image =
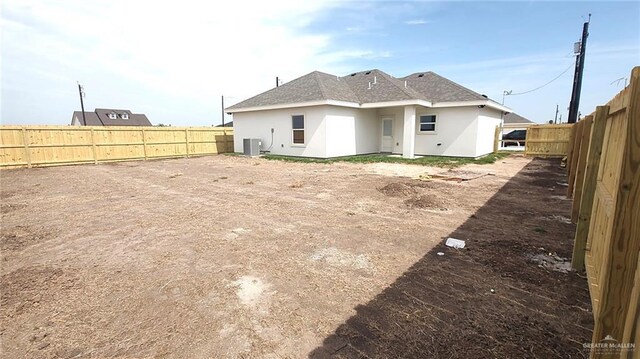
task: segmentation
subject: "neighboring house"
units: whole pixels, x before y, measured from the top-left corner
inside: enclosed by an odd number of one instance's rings
[[[83,119],[82,111],[74,111],[72,117],[71,125],[78,126],[152,126],[152,124],[144,114],[134,114],[128,110],[106,109],[100,109],[96,108],[94,112],[85,112]]]
[[[225,124],[224,125],[220,124],[221,125],[217,125],[214,127],[233,127],[233,121],[229,121],[231,122],[225,122]]]
[[[274,154],[322,158],[382,152],[400,154],[406,158],[413,158],[417,155],[432,155],[478,157],[492,152],[496,126],[500,125],[503,114],[512,110],[488,98],[432,72],[415,73],[403,78],[395,78],[379,70],[371,70],[340,77],[316,71],[227,108],[226,112],[233,114],[234,128],[234,152],[243,152],[243,138],[257,138],[261,140],[261,149]]]
[[[534,124],[534,122],[515,113],[509,113],[504,116],[504,124]]]

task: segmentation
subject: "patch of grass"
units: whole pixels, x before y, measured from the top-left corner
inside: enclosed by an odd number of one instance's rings
[[[506,157],[511,154],[507,152],[498,152],[477,159],[461,157],[427,156],[414,159],[407,159],[400,157],[393,157],[383,154],[376,154],[349,156],[326,159],[299,157],[295,157],[269,154],[262,157],[271,160],[277,160],[291,162],[314,163],[333,163],[338,162],[361,163],[399,163],[438,167],[453,168],[468,164],[489,164],[494,163],[498,160]]]
[[[543,234],[547,233],[547,230],[545,228],[541,227],[537,227],[535,228],[534,229],[534,230],[536,233]]]

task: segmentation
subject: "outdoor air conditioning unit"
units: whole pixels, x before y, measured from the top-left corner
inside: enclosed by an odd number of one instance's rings
[[[244,138],[243,141],[243,151],[244,155],[250,157],[259,156],[260,152],[260,146],[261,142],[260,139],[248,138]]]

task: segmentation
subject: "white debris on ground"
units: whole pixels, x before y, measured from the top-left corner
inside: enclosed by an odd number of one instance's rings
[[[464,249],[466,244],[464,240],[461,240],[449,237],[446,241],[445,244],[446,246],[458,249]]]
[[[553,220],[559,221],[566,224],[572,224],[571,219],[561,215],[554,215],[549,218]]]
[[[364,166],[364,169],[369,172],[380,175],[394,177],[408,177],[416,179],[423,175],[430,175],[442,170],[439,168],[424,166],[419,166],[407,164],[389,163],[372,163]]]
[[[357,269],[371,269],[372,265],[368,257],[363,254],[352,254],[347,252],[341,251],[335,247],[331,247],[318,250],[310,257],[315,261],[323,261],[331,266],[350,267]]]
[[[247,275],[240,278],[232,283],[232,285],[238,287],[236,293],[241,303],[248,306],[255,306],[259,301],[262,295],[270,286],[270,285],[264,282],[259,278],[252,276]]]
[[[542,253],[540,254],[532,255],[530,259],[538,264],[538,266],[544,268],[564,273],[567,273],[571,271],[571,264],[569,259],[563,258],[554,253]]]

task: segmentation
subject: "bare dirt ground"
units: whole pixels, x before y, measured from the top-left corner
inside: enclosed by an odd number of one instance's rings
[[[0,171],[1,225],[0,337],[2,358],[162,357],[171,358],[243,358],[406,357],[425,358],[584,357],[582,342],[590,342],[591,316],[586,281],[573,272],[564,273],[563,258],[569,258],[574,226],[566,223],[570,202],[564,198],[563,176],[555,161],[531,160],[514,155],[493,165],[464,166],[463,173],[492,173],[469,181],[421,181],[396,175],[420,176],[413,167],[371,165],[287,163],[230,156]],[[466,240],[467,248],[457,251],[442,245],[448,236]],[[440,173],[443,169],[423,168],[426,174]]]

